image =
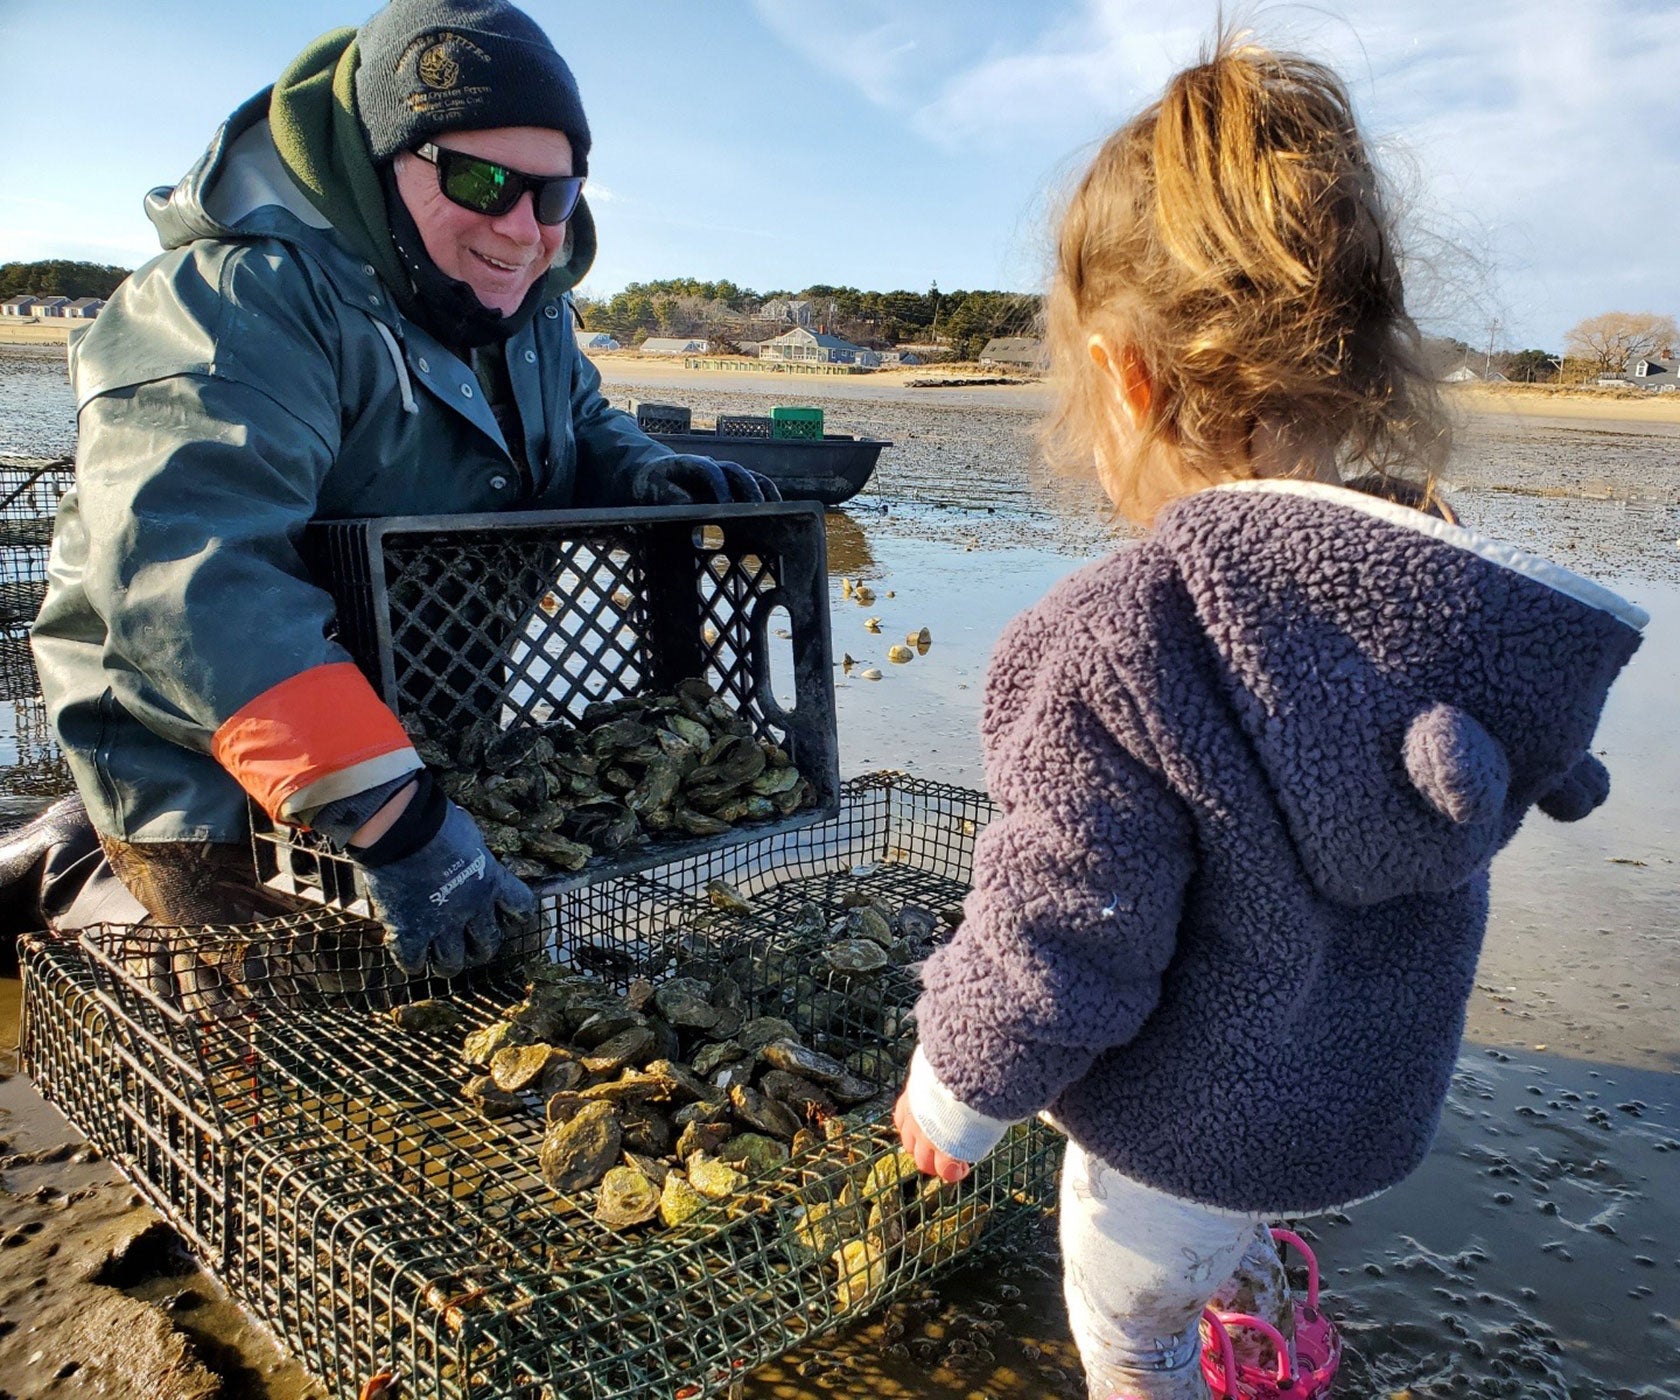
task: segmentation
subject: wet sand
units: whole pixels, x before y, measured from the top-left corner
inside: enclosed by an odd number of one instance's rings
[[[1533,818],[1494,866],[1493,918],[1469,1016],[1467,1044],[1437,1145],[1423,1169],[1384,1198],[1308,1225],[1324,1266],[1328,1302],[1350,1344],[1341,1396],[1680,1397],[1680,1000],[1680,756],[1671,740],[1680,665],[1680,426],[1467,413],[1450,477],[1456,503],[1471,522],[1618,587],[1653,613],[1645,646],[1614,693],[1596,742],[1616,783],[1607,807],[1576,827]],[[829,523],[835,651],[861,663],[835,676],[844,772],[891,767],[977,787],[981,782],[975,726],[985,662],[1000,625],[1060,576],[1114,543],[1086,485],[1038,480],[1029,467],[1036,389],[904,390],[873,399],[854,393],[861,379],[746,386],[723,374],[724,386],[691,391],[698,414],[760,410],[771,402],[822,401],[831,429],[893,438],[875,483]],[[233,1379],[217,1393],[288,1400],[311,1393],[306,1378],[236,1316],[201,1273],[182,1274],[106,1165],[74,1161],[76,1138],[17,1077],[0,1087],[0,1392],[37,1396],[133,1393],[99,1369],[111,1363],[67,1321],[92,1299],[118,1293],[186,1330]],[[1052,1226],[845,1335],[808,1346],[748,1378],[747,1396],[1018,1397],[1082,1393],[1061,1309]],[[926,624],[934,646],[905,667],[886,662],[885,646]],[[878,596],[867,611],[841,595],[841,576],[867,578]],[[14,1035],[16,982],[0,980],[0,1039]],[[652,397],[606,364],[610,394]],[[685,401],[682,386],[661,385],[659,397]]]

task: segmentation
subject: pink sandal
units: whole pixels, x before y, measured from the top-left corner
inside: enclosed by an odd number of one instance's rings
[[[1319,1273],[1315,1255],[1300,1237],[1291,1231],[1275,1228],[1270,1231],[1275,1242],[1292,1246],[1304,1257],[1309,1272],[1306,1300],[1295,1304],[1295,1339],[1289,1343],[1272,1324],[1251,1315],[1205,1310],[1202,1316],[1207,1332],[1202,1355],[1202,1373],[1215,1400],[1319,1400],[1328,1393],[1340,1362],[1340,1339],[1337,1330],[1319,1307]],[[1242,1327],[1262,1332],[1273,1344],[1277,1357],[1275,1369],[1269,1370],[1238,1363],[1230,1337],[1232,1327]]]

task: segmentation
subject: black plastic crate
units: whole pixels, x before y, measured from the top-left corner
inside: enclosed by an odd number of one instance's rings
[[[717,417],[716,434],[720,438],[772,439],[774,419],[761,415],[725,415]]]
[[[690,431],[692,413],[688,407],[668,403],[646,402],[637,402],[633,405],[637,426],[645,433],[677,433]]]
[[[823,511],[815,502],[766,505],[392,518],[316,524],[305,533],[304,551],[313,576],[337,602],[337,636],[399,718],[437,735],[456,734],[486,715],[505,729],[579,717],[590,703],[667,694],[682,680],[699,676],[751,724],[756,737],[782,747],[815,790],[816,802],[791,816],[750,823],[719,836],[661,840],[592,860],[580,873],[539,884],[546,891],[671,861],[834,815],[839,789]],[[335,857],[309,834],[272,826],[254,813],[259,874],[276,888],[360,913],[368,910],[355,865]]]

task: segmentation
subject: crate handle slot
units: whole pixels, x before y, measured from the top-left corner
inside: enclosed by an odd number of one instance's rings
[[[784,729],[792,727],[796,707],[784,707],[777,698],[771,674],[769,629],[774,615],[778,609],[791,620],[791,610],[783,600],[784,590],[778,586],[758,596],[751,620],[752,655],[751,660],[754,682],[762,708],[769,719],[779,722]]]

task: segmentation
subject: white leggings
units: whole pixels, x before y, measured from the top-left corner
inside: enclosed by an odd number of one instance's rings
[[[1200,1371],[1199,1315],[1212,1299],[1272,1321],[1286,1337],[1293,1335],[1293,1319],[1286,1278],[1263,1216],[1220,1211],[1172,1196],[1121,1175],[1069,1141],[1062,1171],[1060,1229],[1070,1327],[1084,1365],[1091,1400],[1207,1400],[1209,1393]]]

